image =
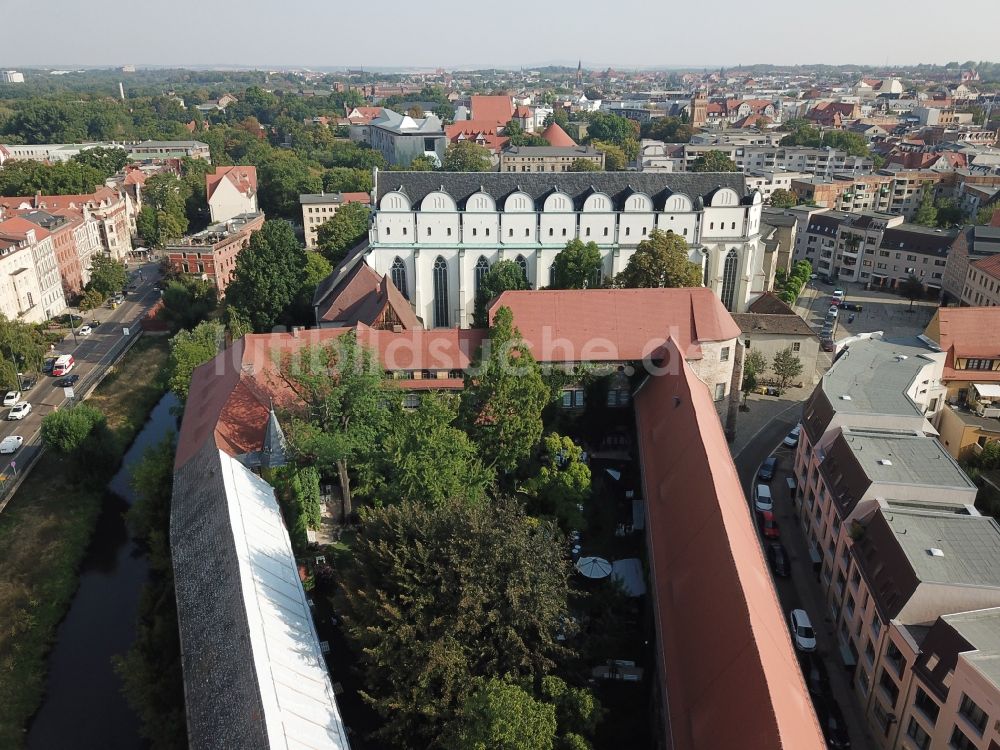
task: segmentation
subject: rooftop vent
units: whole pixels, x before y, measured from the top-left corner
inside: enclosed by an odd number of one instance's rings
[[[883,466],[891,466],[893,465],[891,460],[889,459],[880,459],[879,458],[878,463]]]
[[[897,355],[894,359],[898,362],[906,361],[904,360],[908,359],[907,355]]]
[[[850,395],[845,394],[840,396],[841,400],[850,401],[853,399]]]
[[[927,552],[930,556],[939,557],[944,557],[944,552],[939,548],[932,548],[928,548]]]

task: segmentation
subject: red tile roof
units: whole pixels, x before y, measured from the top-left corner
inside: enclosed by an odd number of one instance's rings
[[[971,265],[978,271],[1000,281],[1000,254],[997,254],[975,261]]]
[[[656,667],[662,687],[660,709],[669,721],[667,746],[677,750],[736,748],[743,750],[821,750],[825,744],[796,659],[785,618],[766,565],[742,487],[709,391],[685,362],[675,373],[649,377],[635,396],[636,420],[647,514],[647,544],[657,637]],[[666,346],[679,360],[672,340]]]
[[[352,326],[358,323],[373,325],[379,321],[389,308],[405,329],[423,328],[409,303],[389,280],[364,263],[358,263],[348,277],[327,297],[318,313],[320,320],[344,326]]]
[[[50,236],[50,232],[38,225],[20,216],[14,216],[0,222],[0,235],[8,237],[15,237],[24,236],[29,231],[34,230],[36,241],[42,240]]]
[[[500,306],[510,307],[515,323],[538,361],[638,361],[661,350],[668,337],[673,338],[687,359],[701,358],[699,343],[703,341],[723,341],[739,337],[740,329],[712,291],[706,288],[665,289],[604,289],[507,291],[500,295],[490,307],[491,317]]]
[[[497,95],[472,95],[471,100],[471,107],[472,119],[492,122],[503,126],[512,119],[514,111],[513,102],[511,96]]]
[[[1000,371],[982,370],[955,370],[955,358],[979,358],[1000,359],[1000,341],[996,334],[1000,327],[1000,307],[943,307],[938,310],[939,347],[947,353],[942,378],[948,380],[987,382],[1000,382]]]
[[[0,206],[11,209],[26,208],[38,208],[48,211],[65,208],[78,208],[84,205],[88,205],[105,203],[112,204],[120,199],[121,195],[117,190],[104,186],[99,186],[93,193],[85,194],[52,195],[42,196],[0,197]]]
[[[578,144],[554,121],[542,132],[541,136],[553,147],[574,147]]]
[[[342,199],[342,204],[352,203],[357,202],[357,203],[370,204],[370,194],[366,192],[344,192],[340,194]]]
[[[233,166],[231,167],[217,167],[214,174],[206,174],[206,199],[210,200],[223,179],[227,179],[242,193],[249,195],[257,194],[257,177],[256,168],[252,166]]]

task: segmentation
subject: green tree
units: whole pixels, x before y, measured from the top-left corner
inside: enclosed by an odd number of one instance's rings
[[[743,377],[741,389],[744,396],[744,403],[745,405],[749,394],[757,387],[759,376],[765,372],[767,365],[766,359],[760,351],[756,350],[749,350],[745,355],[743,367]]]
[[[985,206],[980,208],[976,215],[975,220],[975,225],[989,225],[995,212],[1000,211],[1000,206],[994,204],[994,205]]]
[[[38,328],[22,321],[9,321],[0,314],[0,385],[16,388],[19,384],[18,372],[37,372],[41,370],[45,354],[48,346]]]
[[[321,224],[317,232],[317,250],[335,267],[344,259],[349,251],[365,238],[369,229],[370,211],[368,205],[352,201],[341,206],[333,217]]]
[[[614,278],[614,286],[621,288],[644,288],[667,287],[672,288],[701,286],[703,273],[699,265],[688,260],[688,247],[686,241],[680,235],[653,230],[648,239],[641,242],[623,270]]]
[[[251,235],[249,246],[238,255],[232,280],[227,289],[226,301],[259,332],[269,331],[301,290],[306,262],[305,250],[298,242],[290,225],[282,220],[267,220],[260,230]]]
[[[370,192],[372,188],[372,174],[370,170],[350,167],[332,167],[323,173],[323,187],[326,192]]]
[[[668,116],[650,121],[643,126],[643,137],[663,141],[669,143],[686,143],[691,140],[694,130],[689,124],[682,122],[680,118]]]
[[[78,305],[79,309],[84,312],[99,308],[104,304],[105,296],[99,291],[95,289],[90,289],[83,294]]]
[[[301,463],[315,466],[326,475],[336,472],[340,484],[344,515],[349,516],[353,511],[350,471],[354,465],[367,463],[388,432],[391,416],[384,374],[373,353],[359,343],[351,331],[325,347],[306,347],[294,355],[288,355],[281,363],[282,376],[291,383],[306,407],[289,422],[289,442]]]
[[[936,220],[936,226],[945,228],[961,224],[964,218],[964,212],[957,204],[954,199],[948,198],[944,198],[936,202],[935,207],[937,211]]]
[[[625,171],[628,165],[628,158],[624,150],[614,143],[593,140],[590,144],[595,149],[604,153],[605,159],[605,171]]]
[[[181,190],[181,195],[186,195],[185,202],[185,214],[188,221],[188,232],[199,231],[207,226],[210,220],[210,213],[208,209],[206,175],[214,172],[216,166],[205,160],[194,158],[186,158],[182,161],[181,170],[181,180],[184,186]]]
[[[440,505],[456,497],[472,502],[482,502],[493,479],[492,473],[483,466],[478,456],[476,447],[462,430],[454,426],[458,410],[457,397],[428,393],[422,395],[419,408],[407,410],[393,419],[379,450],[369,465],[366,473],[370,475],[365,481],[370,495],[380,503],[396,503],[407,501]]]
[[[434,160],[430,157],[423,155],[419,155],[413,159],[407,168],[410,171],[433,171],[436,167]]]
[[[100,254],[95,254],[91,259],[90,280],[86,286],[86,290],[95,290],[107,297],[120,292],[127,286],[128,275],[125,263]]]
[[[505,473],[512,472],[531,455],[542,434],[542,411],[551,398],[551,392],[544,382],[538,365],[513,323],[511,309],[502,306],[495,314],[489,337],[478,353],[463,390],[461,414],[466,430],[479,447],[480,453],[487,465]]]
[[[137,227],[144,242],[153,247],[162,248],[166,242],[183,236],[188,227],[187,208],[186,202],[191,188],[177,176],[170,172],[162,172],[149,177],[143,188],[144,205],[137,223]]]
[[[569,241],[564,248],[554,258],[551,270],[551,288],[558,289],[582,289],[601,285],[598,275],[602,268],[602,260],[600,251],[596,243],[592,241],[585,243],[578,238]]]
[[[789,190],[777,189],[772,194],[770,200],[770,204],[775,207],[782,208],[787,208],[792,207],[798,204],[798,198],[795,193]]]
[[[83,151],[72,157],[72,161],[95,169],[106,178],[110,177],[123,170],[128,162],[128,154],[123,148],[115,147],[97,147]]]
[[[566,128],[569,123],[569,116],[565,109],[557,106],[551,114],[547,115],[543,122],[543,127],[546,128],[554,122],[562,128]]]
[[[163,308],[159,315],[163,319],[180,328],[192,328],[214,311],[218,303],[218,294],[215,285],[210,281],[187,275],[182,275],[171,280],[164,287],[162,293]]]
[[[627,152],[631,142],[636,144],[639,133],[639,124],[632,120],[612,114],[598,111],[587,115],[588,124],[587,135],[590,142],[599,141],[616,145]],[[633,154],[628,158],[635,158]]]
[[[480,283],[474,309],[474,326],[481,328],[489,327],[488,307],[491,302],[504,291],[513,290],[525,290],[530,288],[524,270],[515,261],[507,260],[502,260],[495,263],[484,276]]]
[[[924,287],[919,278],[911,274],[904,280],[900,286],[900,293],[910,301],[910,309],[912,309],[913,303],[924,296]]]
[[[446,750],[552,750],[557,726],[554,706],[537,700],[521,687],[506,680],[494,678],[482,682],[476,690],[467,697],[444,745]]]
[[[333,271],[333,267],[327,259],[318,252],[306,250],[306,263],[300,289],[293,304],[286,313],[286,322],[290,325],[314,325],[316,320],[312,304],[316,289]]]
[[[696,172],[737,172],[738,168],[734,161],[720,151],[712,150],[704,153],[693,161],[689,171]]]
[[[543,699],[555,705],[557,722],[560,736],[558,746],[566,750],[590,750],[590,745],[581,735],[592,736],[596,730],[603,714],[601,705],[590,691],[585,688],[576,688],[569,685],[562,679],[554,675],[546,675],[541,682],[541,694]]]
[[[925,185],[922,192],[921,202],[914,216],[914,223],[929,227],[933,227],[937,226],[937,210],[934,205],[930,187]]]
[[[574,172],[582,172],[601,171],[601,167],[591,159],[581,158],[576,158],[570,165],[569,171]]]
[[[167,366],[169,387],[174,393],[182,404],[186,401],[193,371],[202,364],[209,361],[225,347],[225,334],[223,325],[217,321],[205,321],[196,325],[192,331],[181,330],[170,339],[170,353]]]
[[[63,408],[48,414],[42,419],[41,430],[42,441],[47,447],[65,455],[71,455],[79,451],[86,443],[97,425],[105,423],[105,417],[103,413],[87,404],[80,404],[71,408]]]
[[[490,151],[470,140],[466,140],[450,144],[446,150],[442,166],[442,171],[453,172],[484,172],[492,170]]]
[[[803,367],[801,360],[796,356],[791,347],[786,347],[775,354],[772,361],[772,368],[779,381],[779,388],[784,391],[792,381],[802,373]]]
[[[293,220],[301,218],[299,195],[303,193],[319,193],[322,189],[322,179],[319,169],[304,160],[293,150],[270,148],[257,144],[246,158],[257,167],[259,180],[258,197],[261,210],[273,218],[282,217]]]
[[[364,666],[365,698],[385,720],[380,734],[395,748],[425,747],[441,735],[459,714],[467,696],[477,688],[476,679],[515,674],[531,679],[546,675],[565,652],[556,639],[567,616],[569,564],[562,550],[562,535],[549,521],[529,523],[517,502],[500,498],[489,504],[471,504],[458,499],[438,506],[417,502],[361,509],[362,533],[357,536],[349,565],[338,572],[343,580],[338,610],[343,614],[346,631]]]
[[[10,160],[0,171],[0,195],[9,196],[34,196],[38,191],[45,195],[78,194],[91,193],[104,182],[105,176],[99,171],[90,166],[71,161],[52,164],[44,164],[39,162]]]
[[[582,528],[583,518],[577,506],[582,503],[590,496],[591,484],[591,471],[583,459],[583,451],[571,438],[551,432],[542,439],[541,466],[538,474],[525,483],[525,492],[533,498],[531,508],[533,515],[554,517],[564,529]]]

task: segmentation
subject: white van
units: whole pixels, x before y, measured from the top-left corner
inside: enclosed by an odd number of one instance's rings
[[[55,377],[60,377],[69,373],[75,365],[75,361],[72,355],[67,354],[57,358],[53,366],[52,375]]]
[[[757,511],[773,511],[773,504],[769,485],[763,484],[757,484],[755,500],[755,506]]]

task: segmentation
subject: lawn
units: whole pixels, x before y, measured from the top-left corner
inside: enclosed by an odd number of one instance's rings
[[[11,748],[23,745],[24,729],[41,702],[45,684],[47,654],[58,625],[67,610],[77,586],[77,570],[87,548],[105,494],[103,486],[81,486],[68,479],[67,459],[46,451],[0,517],[0,747]],[[121,363],[119,372],[106,379],[88,401],[106,413],[109,425],[118,437],[121,456],[164,391],[162,374],[168,350],[166,338],[143,337]]]

